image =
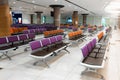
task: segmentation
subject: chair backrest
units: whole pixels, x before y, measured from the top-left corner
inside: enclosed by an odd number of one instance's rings
[[[1,37],[0,40],[0,44],[6,44],[7,42],[7,41],[6,37]]]
[[[44,46],[44,47],[51,44],[49,39],[47,38],[45,38],[41,40],[42,46]]]
[[[32,29],[31,28],[30,33],[35,33],[35,31],[36,30]]]
[[[83,56],[83,57],[87,57],[89,53],[88,50],[87,45],[86,45],[81,48]]]
[[[27,35],[25,34],[20,34],[22,35],[18,35],[20,40],[27,40]]]
[[[88,28],[88,32],[90,30],[92,30],[92,28]]]
[[[41,48],[42,46],[40,42],[41,41],[33,41],[29,43],[30,45],[31,50],[35,50]]]
[[[44,36],[47,37],[51,34],[50,33],[49,31],[44,31]]]
[[[35,34],[33,33],[29,33],[28,35],[29,39],[34,39],[35,38]]]
[[[53,37],[51,37],[49,38],[51,43],[55,43],[56,41],[56,39],[54,35]]]
[[[8,38],[8,42],[14,42],[18,41],[18,37],[16,36],[8,36],[10,37],[6,37]]]
[[[39,32],[42,32],[42,29],[38,29]]]
[[[91,45],[93,49],[94,48],[97,42],[96,38],[95,38],[91,41]]]
[[[75,36],[79,35],[78,34],[77,31],[74,32]]]
[[[98,36],[98,40],[102,40],[100,39],[105,35],[103,34],[105,33],[101,32],[96,36]]]
[[[24,30],[23,32],[24,34],[28,34],[29,32],[29,30]]]
[[[55,36],[57,41],[62,41],[62,35],[57,35],[59,36]]]
[[[35,33],[39,33],[39,29],[35,29]]]
[[[92,41],[90,41],[87,45],[88,50],[89,54],[91,52],[93,48],[91,44],[92,44]]]

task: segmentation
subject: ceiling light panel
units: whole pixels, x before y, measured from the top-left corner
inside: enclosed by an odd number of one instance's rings
[[[112,1],[105,9],[106,12],[113,14],[119,14],[120,12],[120,1]]]

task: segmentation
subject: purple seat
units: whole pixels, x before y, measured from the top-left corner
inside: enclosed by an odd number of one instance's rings
[[[16,36],[8,36],[10,37],[6,37],[8,38],[8,42],[17,42],[18,41],[18,37]]]
[[[88,50],[89,54],[92,50],[93,49],[91,43],[92,45],[92,41],[90,41],[87,45]]]
[[[6,44],[7,42],[7,41],[6,37],[1,37],[0,40],[0,44]]]
[[[77,28],[73,27],[73,29],[72,27],[73,31],[77,31]]]
[[[44,46],[44,47],[51,44],[49,39],[47,38],[45,38],[41,40],[42,46]]]
[[[39,29],[35,29],[35,33],[39,33]]]
[[[107,34],[109,32],[109,28],[107,28],[106,31]]]
[[[33,33],[29,33],[28,36],[29,39],[34,39],[35,38],[35,34]]]
[[[35,33],[35,31],[36,30],[32,29],[31,28],[30,33]]]
[[[72,29],[73,27],[74,26],[69,26],[68,29]]]
[[[29,30],[24,30],[23,32],[24,34],[28,34],[29,32]]]
[[[27,40],[27,35],[25,34],[21,34],[23,35],[19,35],[19,40]]]
[[[41,29],[38,29],[38,32],[41,33],[42,32]]]
[[[88,28],[88,32],[92,32],[93,31],[92,28]]]
[[[41,41],[33,41],[29,43],[32,50],[35,50],[41,48],[42,46],[40,42]]]
[[[53,37],[51,37],[49,38],[51,43],[55,43],[56,41],[56,39],[54,35]]]
[[[89,53],[87,46],[86,44],[84,47],[83,46],[81,50],[82,50],[83,57],[87,57]]]
[[[94,38],[91,43],[92,48],[94,48],[97,42],[96,38]]]
[[[62,41],[62,35],[57,35],[59,36],[55,36],[57,41]]]

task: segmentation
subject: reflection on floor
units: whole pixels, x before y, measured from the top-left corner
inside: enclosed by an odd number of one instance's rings
[[[101,80],[96,78],[98,77],[90,77],[92,76],[90,75],[95,76],[95,74],[93,73],[86,74],[83,76],[82,77],[81,72],[86,68],[80,65],[80,60],[82,55],[81,52],[80,47],[86,43],[84,42],[82,43],[80,43],[75,46],[75,43],[74,45],[69,47],[68,49],[70,52],[70,54],[68,54],[64,51],[62,51],[57,55],[59,56],[51,56],[47,58],[47,61],[50,66],[50,68],[49,68],[40,61],[39,64],[38,63],[35,67],[33,64],[36,60],[28,55],[30,54],[30,50],[26,51],[28,52],[24,52],[22,48],[14,52],[10,52],[9,56],[17,53],[17,55],[13,56],[11,61],[7,60],[9,59],[4,59],[0,60],[0,67],[4,69],[0,70],[0,80]],[[118,30],[119,31],[115,30],[117,31],[113,31],[112,35],[113,34],[111,39],[110,40],[111,43],[109,52],[107,52],[108,58],[107,62],[106,63],[105,68],[98,71],[101,73],[105,76],[106,80],[120,80],[120,60],[119,56],[120,56],[119,49],[120,51],[120,35],[120,31]],[[38,36],[37,36],[38,38],[40,37]],[[89,74],[90,76],[88,76]],[[117,40],[119,41],[116,41]]]

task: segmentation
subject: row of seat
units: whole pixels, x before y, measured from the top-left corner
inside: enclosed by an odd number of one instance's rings
[[[45,31],[47,30],[45,28],[41,28],[39,29],[34,29],[24,30],[23,33],[26,34],[30,33],[41,34]]]
[[[68,34],[69,40],[73,40],[81,36],[83,32],[81,31],[83,30],[78,30],[80,31],[70,32]]]
[[[99,69],[104,67],[104,64],[106,57],[105,55],[106,47],[102,48],[97,46],[97,43],[96,38],[92,40],[82,47],[81,50],[83,55],[83,59],[81,61],[81,65],[87,67],[85,68],[90,69],[94,70]],[[104,76],[100,75],[102,79],[104,78],[102,77]],[[83,71],[82,73],[84,73]]]
[[[11,27],[10,31],[11,33],[12,34],[21,32],[28,29],[26,28],[28,27],[15,28],[17,27]]]
[[[35,38],[35,34],[31,33],[27,34],[24,34],[12,36],[2,37],[0,37],[0,45],[11,43],[13,43],[12,46],[14,43],[15,42],[20,41],[31,40]]]
[[[62,40],[62,36],[60,35],[51,37],[47,38],[44,38],[40,40],[30,42],[30,44],[29,42],[30,46],[32,53],[31,51],[31,56],[38,59],[43,59],[41,60],[45,61],[46,64],[45,58],[53,54],[54,55],[58,55],[56,54],[62,50],[66,50],[64,51],[70,52],[65,48],[67,48],[67,44],[69,43],[64,43]],[[35,61],[34,66],[36,63]],[[58,52],[55,52],[56,51]],[[48,64],[47,65],[48,67]]]
[[[29,29],[36,29],[40,28],[38,29],[45,28],[47,31],[52,30],[56,30],[57,28],[57,26],[55,26],[52,24],[12,24],[12,26],[17,27],[27,27]]]
[[[64,31],[61,29],[59,30],[46,31],[44,33],[44,37],[49,37],[57,35],[59,35],[63,34]]]
[[[110,36],[108,35],[106,35],[102,32],[101,32],[97,35],[98,39],[98,41],[97,43],[97,39],[95,38],[90,41],[81,48],[82,53],[83,57],[81,61],[81,65],[85,66],[87,69],[86,70],[90,69],[94,70],[99,69],[104,67],[104,63],[106,59],[106,57],[105,53],[107,48],[109,44],[108,41],[108,40],[110,40],[105,38]],[[105,78],[101,75],[100,75],[103,80]]]
[[[11,60],[11,59],[7,54],[9,50],[16,50],[19,46],[24,45],[33,40],[34,40],[35,36],[35,34],[31,33],[29,34],[24,34],[12,36],[2,37],[0,39],[0,53],[2,53],[2,56],[6,56],[7,57]]]

